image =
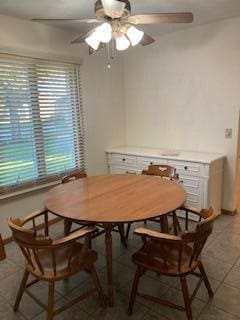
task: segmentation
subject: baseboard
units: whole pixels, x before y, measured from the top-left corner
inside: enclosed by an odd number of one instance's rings
[[[55,218],[49,221],[48,225],[49,223],[49,227],[50,226],[61,221],[63,219],[59,217],[58,217],[56,218]],[[12,237],[8,237],[8,238],[3,239],[3,244],[6,245],[12,242],[13,240],[13,238]],[[45,224],[43,223],[36,226],[37,231],[38,230],[44,229]]]
[[[237,210],[236,209],[232,211],[224,209],[221,209],[222,214],[233,216],[236,214],[237,214]]]

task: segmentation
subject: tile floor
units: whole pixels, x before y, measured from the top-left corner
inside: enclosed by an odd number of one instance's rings
[[[209,239],[203,254],[203,261],[215,295],[213,299],[209,301],[205,287],[202,285],[192,305],[194,319],[203,320],[240,320],[240,216],[233,217],[222,215],[216,220],[213,234]],[[131,233],[127,250],[120,244],[119,235],[114,233],[113,240],[114,274],[115,307],[102,310],[95,295],[81,302],[67,311],[54,318],[58,320],[83,320],[87,319],[92,320],[96,319],[115,320],[129,319],[136,320],[177,320],[186,319],[185,314],[160,305],[148,302],[138,296],[133,315],[130,319],[126,314],[129,295],[135,268],[131,261],[131,255],[141,244],[140,239]],[[46,313],[29,297],[24,295],[21,303],[19,312],[13,313],[12,308],[15,297],[23,272],[24,261],[15,243],[6,246],[7,259],[0,263],[0,320],[24,320],[28,319],[39,320],[46,319]],[[154,274],[148,273],[140,280],[140,291],[169,298],[176,302],[183,301],[178,280],[165,277],[158,277]],[[74,276],[68,281],[57,283],[55,299],[57,306],[77,296],[81,290],[85,290],[91,283],[86,274],[79,274]],[[104,239],[103,236],[94,241],[94,247],[99,255],[97,263],[97,268],[104,291],[106,292],[106,271]],[[31,289],[46,303],[47,287],[45,283],[40,282]],[[59,223],[51,227],[51,232],[54,237],[62,235],[63,224]],[[190,292],[196,282],[195,277],[189,276],[188,281]],[[156,224],[148,223],[148,228],[158,228]]]

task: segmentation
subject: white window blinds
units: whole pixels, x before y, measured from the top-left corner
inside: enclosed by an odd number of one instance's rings
[[[81,96],[81,89],[79,77],[79,66],[70,64],[37,59],[32,59],[0,54],[0,194],[30,183],[37,183],[52,179],[68,171],[85,168],[83,114]]]

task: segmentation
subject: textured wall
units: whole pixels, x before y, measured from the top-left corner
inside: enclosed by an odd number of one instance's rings
[[[223,209],[233,210],[234,204],[234,196],[238,118],[240,99],[240,44],[239,40],[240,18],[235,18],[175,33],[169,34],[159,37],[154,45],[144,48],[133,49],[126,54],[124,60],[127,144],[129,145],[183,149],[223,153],[228,157],[225,166],[223,201]],[[229,140],[225,139],[224,128],[233,128],[233,138]]]

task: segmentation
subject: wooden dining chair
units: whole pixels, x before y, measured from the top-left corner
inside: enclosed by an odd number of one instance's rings
[[[82,227],[90,226],[91,224],[86,222],[77,220],[69,219],[65,218],[64,221],[64,234],[65,236],[69,235],[72,227],[72,224],[75,223],[81,226]],[[62,184],[69,183],[67,182],[73,181],[78,179],[82,179],[87,177],[87,174],[83,171],[79,170],[63,177],[62,180]]]
[[[145,228],[138,228],[133,232],[137,235],[142,237],[143,243],[143,247],[134,254],[132,258],[133,263],[137,265],[136,271],[131,293],[128,310],[128,314],[132,315],[135,299],[137,294],[150,301],[159,303],[178,310],[186,312],[188,320],[193,320],[191,306],[203,280],[208,291],[209,297],[213,297],[213,293],[201,260],[201,252],[208,238],[212,232],[214,220],[217,216],[213,208],[206,210],[202,210],[199,216],[201,220],[193,231],[187,231],[180,236],[171,235],[153,231]],[[138,286],[141,276],[148,270],[153,271],[160,275],[180,278],[184,302],[184,306],[178,305],[170,301],[138,292]],[[199,278],[198,284],[190,297],[185,277],[191,274]],[[199,272],[196,271],[198,268]]]
[[[176,170],[174,167],[167,165],[149,165],[148,169],[147,170],[143,170],[142,173],[144,175],[157,176],[161,178],[165,178],[174,181],[178,184],[180,182],[178,174],[177,175]],[[174,234],[176,235],[181,231],[181,227],[176,213],[175,210],[168,215],[171,215],[173,220],[173,224]],[[162,229],[163,225],[164,224],[164,229],[168,228],[167,217],[168,216],[164,216],[164,217],[155,218],[150,220],[153,221],[160,223]],[[128,223],[126,233],[126,239],[129,239],[128,238],[132,223]],[[165,219],[164,223],[161,220],[161,219]],[[146,219],[144,222],[145,222],[146,225]],[[163,230],[161,231],[165,231],[167,230]]]
[[[94,224],[88,222],[70,219],[64,219],[64,232],[65,236],[69,234],[71,230],[72,224],[72,223],[76,223],[82,227],[79,228],[87,226],[91,226]],[[78,179],[82,179],[87,177],[87,174],[83,171],[77,171],[68,175],[63,177],[62,179],[62,183],[64,184]],[[114,225],[112,230],[119,233],[120,235],[121,242],[126,246],[127,246],[125,235],[124,225],[121,223],[117,223],[119,224]],[[101,228],[101,230],[94,234],[92,238],[95,238],[101,235],[105,232],[104,227],[101,223],[96,225]]]
[[[52,320],[54,316],[69,308],[80,301],[86,298],[97,291],[102,307],[106,306],[101,286],[94,265],[97,260],[97,255],[96,251],[90,249],[91,234],[97,231],[95,227],[85,227],[61,239],[55,240],[49,237],[48,220],[48,211],[41,211],[35,213],[24,219],[17,219],[9,218],[8,223],[12,231],[14,241],[18,244],[26,261],[24,274],[16,299],[14,306],[14,311],[18,310],[20,302],[24,292],[27,294],[47,312],[47,320]],[[54,311],[54,289],[56,281],[67,279],[78,272],[87,272],[93,280],[94,286],[86,292]],[[48,283],[48,305],[43,304],[28,288],[41,280]],[[43,235],[37,233],[36,220],[43,217],[45,226]],[[28,283],[29,273],[35,279]],[[83,244],[79,242],[79,239],[83,240]],[[29,223],[31,228],[27,227]]]
[[[3,242],[3,241],[0,233],[0,261],[4,260],[6,257],[6,255]]]

